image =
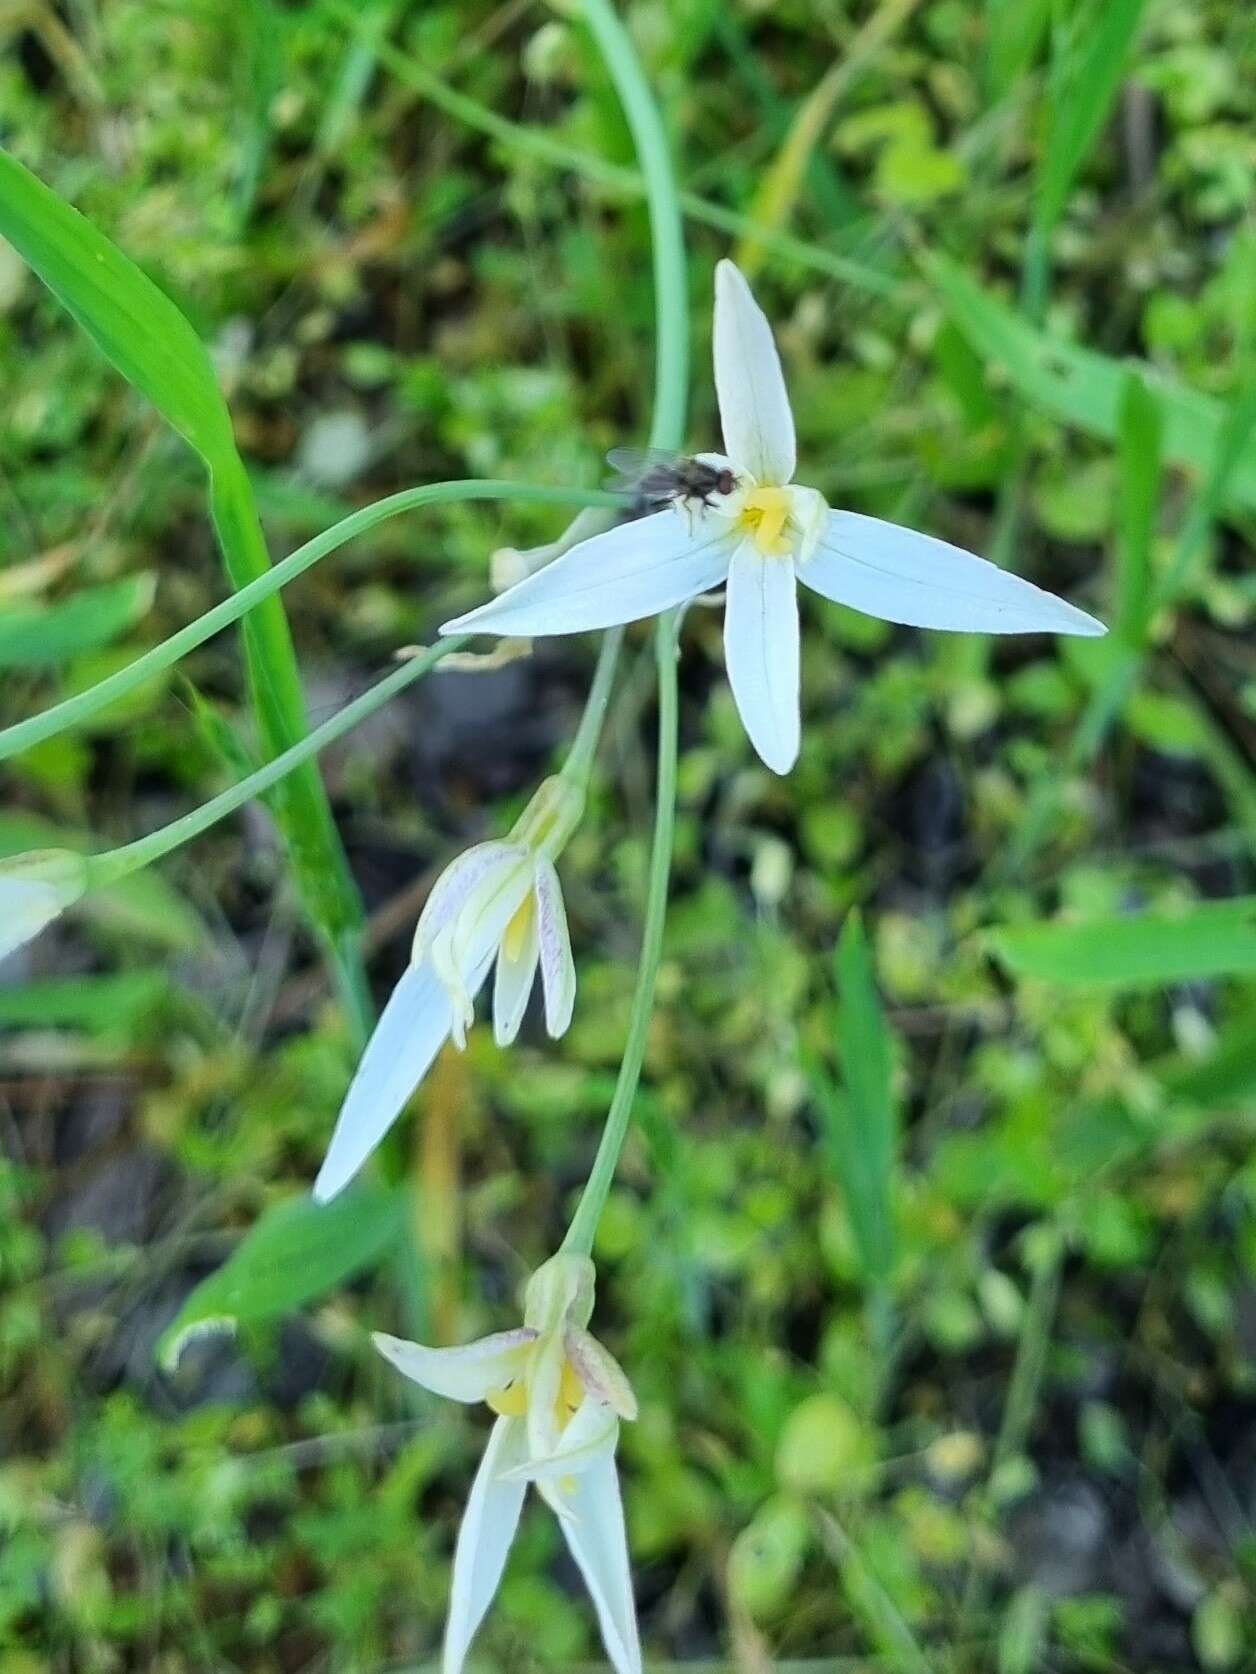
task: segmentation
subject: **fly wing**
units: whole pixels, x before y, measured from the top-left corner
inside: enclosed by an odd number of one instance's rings
[[[607,453],[606,460],[616,474],[606,485],[612,488],[638,488],[653,473],[672,473],[685,455],[663,449],[644,447],[615,447]]]

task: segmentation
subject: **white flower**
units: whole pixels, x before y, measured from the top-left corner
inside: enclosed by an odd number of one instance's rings
[[[467,1404],[483,1400],[498,1414],[467,1502],[456,1545],[442,1674],[459,1674],[469,1647],[499,1585],[530,1480],[559,1517],[561,1528],[593,1599],[606,1649],[617,1674],[640,1674],[641,1661],[615,1455],[620,1419],[633,1420],[638,1412],[634,1394],[619,1364],[586,1329],[593,1308],[594,1269],[587,1257],[559,1253],[534,1273],[525,1292],[524,1325],[461,1347],[438,1349],[376,1333],[375,1346],[407,1377],[435,1393]]]
[[[30,940],[84,894],[87,886],[87,865],[84,857],[69,851],[50,849],[26,853],[0,861],[0,959]]]
[[[539,965],[547,1030],[555,1039],[567,1030],[573,1012],[576,978],[561,888],[554,861],[579,821],[583,792],[559,776],[544,781],[507,839],[480,843],[459,856],[435,883],[416,928],[410,965],[391,994],[350,1085],[326,1156],[313,1189],[317,1201],[328,1201],[348,1184],[394,1122],[450,1035],[461,1049],[473,1017],[473,1001],[496,958],[493,1004],[495,1038],[504,1046],[516,1038]]]
[[[697,457],[735,476],[733,492],[682,501],[581,543],[495,600],[443,626],[441,633],[488,632],[532,637],[604,628],[661,612],[726,582],[725,655],[733,696],[752,742],[766,764],[780,774],[792,767],[799,750],[799,631],[796,585],[800,580],[828,599],[895,623],[928,628],[999,633],[1037,631],[1097,636],[1107,630],[1094,618],[1012,574],[944,541],[869,516],[830,509],[818,491],[793,484],[796,434],[781,367],[768,322],[738,269],[727,259],[717,266],[714,326],[714,370],[726,452]]]

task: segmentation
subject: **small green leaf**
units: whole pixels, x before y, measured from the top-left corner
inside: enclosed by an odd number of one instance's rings
[[[173,1370],[188,1339],[210,1331],[226,1331],[271,1320],[306,1305],[377,1262],[399,1234],[403,1219],[403,1198],[399,1192],[359,1185],[324,1206],[303,1194],[270,1207],[242,1240],[225,1263],[196,1287],[157,1344],[157,1360],[164,1370]]]
[[[83,652],[94,651],[120,637],[147,613],[152,603],[156,580],[150,571],[101,585],[81,589],[64,601],[44,606],[7,610],[0,619],[0,668],[35,668],[55,666]]]
[[[127,257],[76,210],[9,155],[0,150],[0,232],[52,290],[119,372],[143,393],[209,464],[235,452],[231,424],[209,356],[196,333],[173,302]]]
[[[992,932],[988,941],[994,953],[1015,976],[1077,987],[1139,988],[1256,971],[1256,895],[1193,905],[1176,914],[1147,914],[1081,923],[1043,923]]]

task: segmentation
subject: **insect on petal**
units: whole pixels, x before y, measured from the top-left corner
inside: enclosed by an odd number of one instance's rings
[[[726,667],[736,704],[750,740],[766,765],[779,775],[788,772],[798,757],[800,734],[799,625],[794,564],[788,558],[764,557],[753,542],[742,542],[730,569],[724,628]]]
[[[679,508],[668,508],[583,541],[488,604],[441,626],[442,635],[481,632],[535,637],[593,630],[631,622],[671,608],[717,586],[724,578],[733,546],[722,523],[715,531]]]
[[[795,428],[786,386],[772,330],[739,268],[725,258],[716,267],[713,343],[714,373],[726,452],[738,465],[749,471],[761,485],[786,485],[792,480],[796,462]]]
[[[940,539],[859,513],[832,512],[813,558],[799,567],[799,579],[828,599],[891,622],[915,627],[987,633],[1047,632],[1092,637],[1107,633],[1103,624],[1081,610],[992,563]]]

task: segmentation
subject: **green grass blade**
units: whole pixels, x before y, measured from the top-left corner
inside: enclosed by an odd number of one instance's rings
[[[1131,647],[1143,648],[1152,609],[1152,554],[1160,492],[1163,425],[1159,401],[1135,372],[1127,374],[1118,416],[1118,440],[1117,595],[1113,628]]]
[[[991,932],[988,945],[1014,976],[1081,988],[1136,989],[1227,975],[1256,973],[1256,895],[1196,904],[1176,914],[1146,914],[1080,923],[1043,923]]]
[[[1018,394],[1049,417],[1089,435],[1113,442],[1117,439],[1122,392],[1129,364],[1033,327],[1020,312],[987,293],[957,265],[933,255],[924,261],[924,269],[946,304],[952,320],[986,364],[1004,373]],[[1214,474],[1218,452],[1228,428],[1226,408],[1217,400],[1186,387],[1145,365],[1138,372],[1161,407],[1163,423],[1163,452],[1166,460],[1208,478]],[[1216,509],[1256,510],[1256,450],[1248,434],[1236,448]]]
[[[404,1194],[361,1184],[328,1205],[319,1205],[304,1194],[274,1205],[260,1217],[226,1261],[195,1288],[157,1344],[156,1359],[166,1371],[174,1369],[187,1342],[197,1335],[268,1323],[313,1302],[334,1287],[380,1262],[403,1230]]]
[[[0,232],[33,269],[126,380],[143,393],[173,427],[209,462],[235,451],[230,418],[205,347],[180,310],[144,273],[77,211],[9,155],[0,150]]]
[[[876,987],[872,957],[858,912],[853,912],[846,921],[835,958],[839,998],[835,1034],[844,1087],[839,1093],[821,1072],[813,1077],[835,1167],[846,1203],[861,1264],[870,1284],[884,1289],[892,1280],[896,1254],[893,1201],[893,1178],[897,1133],[897,1116],[892,1086],[892,1039]]]
[[[1035,223],[1040,232],[1049,232],[1059,219],[1075,179],[1110,112],[1145,5],[1145,0],[1099,0],[1098,4],[1077,14],[1072,41],[1058,72],[1050,77],[1047,92],[1047,120],[1042,169],[1039,173]]]
[[[118,371],[148,398],[202,458],[210,477],[211,509],[230,581],[237,590],[270,568],[249,479],[235,446],[231,420],[204,346],[180,311],[126,256],[77,211],[12,158],[0,152],[0,230],[80,324]],[[361,1035],[369,1028],[369,999],[356,943],[362,911],[317,770],[307,763],[276,792],[275,809],[306,911],[329,951],[341,994]],[[250,614],[243,631],[251,699],[265,753],[275,756],[305,736],[304,700],[297,662],[282,604],[274,597]]]

